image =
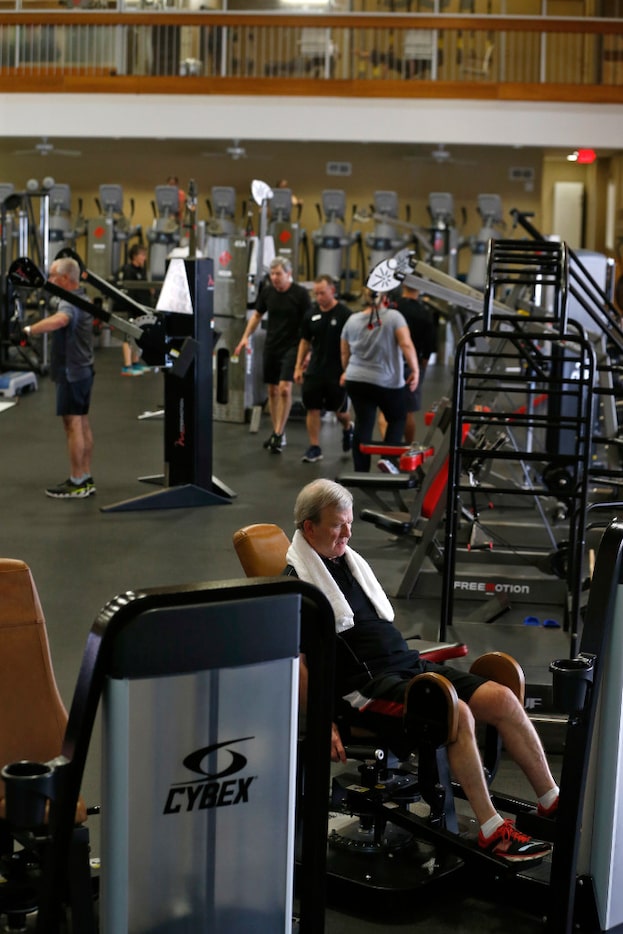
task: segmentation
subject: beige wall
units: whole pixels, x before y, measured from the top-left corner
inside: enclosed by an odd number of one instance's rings
[[[543,164],[543,169],[540,210],[541,222],[540,229],[546,233],[551,229],[552,220],[554,183],[558,181],[572,181],[581,182],[585,189],[585,231],[584,248],[606,253],[606,193],[609,180],[614,180],[617,186],[617,203],[621,205],[621,168],[622,156],[616,155],[611,157],[602,157],[591,165],[581,165],[566,161],[563,156],[546,157]]]
[[[84,215],[96,216],[95,200],[101,183],[115,183],[123,186],[126,214],[133,198],[135,203],[134,223],[140,223],[145,230],[151,225],[154,188],[175,173],[186,190],[191,177],[198,183],[200,220],[209,218],[206,202],[214,185],[234,186],[238,196],[238,217],[244,225],[243,201],[249,205],[251,180],[258,177],[272,184],[285,177],[304,205],[300,224],[310,233],[320,224],[316,207],[325,188],[340,188],[346,192],[348,222],[355,206],[360,210],[370,208],[375,190],[396,190],[401,207],[400,218],[406,220],[409,205],[412,223],[428,226],[427,200],[430,191],[447,191],[453,194],[456,219],[465,237],[477,233],[481,222],[476,210],[478,193],[499,193],[507,222],[506,235],[512,237],[510,209],[532,212],[534,225],[546,234],[551,226],[552,192],[555,180],[582,180],[586,188],[586,248],[604,250],[605,235],[605,195],[608,179],[614,179],[620,191],[623,174],[623,155],[600,159],[595,166],[581,166],[567,162],[562,151],[555,155],[545,154],[535,147],[473,146],[449,145],[447,149],[455,160],[439,166],[428,156],[435,146],[397,143],[296,142],[254,141],[244,142],[248,157],[234,161],[224,153],[231,140],[64,140],[64,144],[82,150],[81,158],[52,156],[14,156],[11,149],[0,150],[0,183],[11,182],[21,191],[29,178],[49,175],[71,186],[74,212],[82,198]],[[536,177],[531,191],[523,183],[508,181],[509,167],[533,167]],[[350,162],[353,173],[346,178],[326,175],[326,163],[330,161]],[[354,225],[364,235],[373,231],[372,223]],[[460,258],[460,271],[466,272],[469,257],[465,251]],[[256,225],[258,209],[251,203]]]
[[[199,194],[199,218],[209,219],[206,202],[214,185],[234,186],[238,196],[238,216],[243,225],[245,218],[245,201],[257,220],[257,209],[250,199],[251,180],[258,177],[273,185],[284,177],[304,204],[300,223],[310,233],[321,224],[317,209],[323,189],[344,189],[347,199],[347,220],[350,224],[353,209],[370,209],[375,190],[392,190],[398,193],[401,219],[406,221],[408,205],[412,222],[425,227],[430,223],[427,208],[429,191],[449,191],[454,197],[456,220],[465,236],[477,233],[481,222],[476,210],[477,194],[495,192],[501,196],[506,214],[513,207],[539,214],[542,154],[533,149],[517,150],[500,147],[448,146],[452,159],[439,166],[428,155],[436,146],[413,146],[398,144],[303,143],[245,142],[248,157],[234,161],[223,153],[231,141],[166,141],[122,140],[118,141],[72,140],[70,145],[83,151],[81,158],[0,155],[0,182],[11,182],[20,190],[32,176],[40,181],[46,175],[71,186],[73,210],[77,211],[80,198],[85,216],[96,216],[95,198],[102,183],[123,185],[125,210],[128,215],[132,198],[135,203],[134,223],[140,223],[145,230],[152,224],[154,189],[171,174],[178,175],[181,187],[186,189],[191,178],[197,182]],[[510,165],[534,167],[536,175],[533,191],[525,191],[523,184],[507,180]],[[326,175],[326,164],[330,161],[350,162],[353,173],[347,177]],[[373,222],[353,225],[364,235],[373,231]]]

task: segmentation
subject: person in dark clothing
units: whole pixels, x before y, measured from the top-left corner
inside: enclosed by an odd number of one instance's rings
[[[430,355],[436,351],[436,325],[433,311],[430,306],[419,298],[419,290],[402,285],[402,293],[396,304],[396,309],[401,312],[407,323],[416,352],[419,366],[419,382],[414,392],[405,391],[407,413],[404,434],[405,444],[412,444],[416,435],[415,413],[421,409],[422,387]]]
[[[342,379],[352,403],[355,415],[355,426],[352,451],[354,470],[360,472],[370,472],[371,456],[360,450],[361,444],[372,440],[377,411],[381,411],[386,422],[383,438],[387,445],[399,445],[402,441],[406,416],[405,392],[416,390],[419,377],[417,357],[405,319],[396,309],[388,308],[384,298],[370,292],[369,303],[363,311],[352,314],[346,322],[341,334],[341,355],[344,372]],[[389,457],[378,462],[379,469],[389,472],[399,472]]]
[[[449,765],[473,810],[480,827],[478,846],[510,865],[540,860],[552,847],[518,832],[511,821],[503,819],[494,807],[485,778],[475,735],[475,723],[479,721],[496,726],[506,749],[528,778],[537,796],[539,814],[552,817],[558,806],[559,790],[551,774],[541,742],[518,699],[507,687],[446,665],[439,665],[422,659],[416,650],[411,649],[393,623],[393,609],[368,563],[348,546],[353,522],[353,497],[345,487],[324,478],[304,486],[297,498],[294,510],[295,534],[287,554],[288,572],[320,588],[333,606],[337,639],[335,685],[339,697],[350,705],[360,725],[382,733],[384,724],[392,731],[397,719],[403,717],[405,699],[413,677],[426,670],[441,673],[453,684],[459,699],[459,718],[457,738],[447,746]],[[345,752],[337,725],[332,725],[331,754],[333,761],[345,761]],[[308,677],[305,656],[302,651],[300,684],[304,703]]]
[[[302,384],[302,399],[306,412],[306,424],[310,445],[302,458],[302,462],[313,463],[323,458],[320,442],[321,411],[334,412],[343,429],[342,448],[344,452],[350,451],[352,445],[353,427],[348,407],[348,398],[346,390],[340,383],[342,372],[340,348],[340,337],[343,326],[350,314],[348,307],[337,300],[335,293],[335,284],[329,275],[321,275],[315,279],[313,288],[314,304],[303,318],[294,374],[294,382]]]
[[[286,258],[277,256],[270,264],[269,275],[270,283],[260,291],[255,310],[248,320],[242,337],[234,351],[234,356],[238,356],[241,350],[248,347],[249,338],[259,326],[264,315],[268,313],[268,320],[263,362],[264,372],[264,381],[268,386],[268,398],[273,431],[263,446],[273,453],[280,454],[284,445],[284,434],[292,403],[292,386],[301,326],[304,315],[311,308],[311,299],[305,288],[293,282],[291,262]]]
[[[147,258],[147,249],[141,244],[134,244],[130,249],[128,256],[128,262],[120,269],[118,285],[122,288],[125,282],[141,282],[146,281],[147,275],[145,267]],[[123,362],[121,374],[125,376],[142,375],[148,368],[140,362],[140,352],[134,343],[125,337],[122,346]],[[151,291],[147,288],[128,290],[129,297],[147,307],[151,307],[153,298]]]
[[[70,475],[67,480],[46,490],[46,495],[59,499],[87,498],[96,492],[91,470],[93,438],[88,415],[94,378],[93,335],[93,317],[62,297],[55,313],[23,329],[27,338],[46,333],[52,334],[51,375],[56,385],[56,414],[62,418],[66,436],[70,465]],[[49,274],[50,282],[65,290],[87,298],[81,287],[80,267],[73,258],[61,258],[53,261]]]

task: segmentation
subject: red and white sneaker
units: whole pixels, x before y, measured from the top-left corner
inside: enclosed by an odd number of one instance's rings
[[[522,864],[539,861],[549,854],[552,848],[550,843],[535,840],[517,830],[512,821],[507,819],[502,823],[490,837],[486,838],[480,833],[478,837],[478,846],[484,851],[510,865]]]

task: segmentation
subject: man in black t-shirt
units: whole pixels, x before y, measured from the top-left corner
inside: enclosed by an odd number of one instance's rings
[[[302,384],[302,400],[306,410],[306,423],[310,444],[302,458],[303,462],[312,463],[321,460],[323,456],[319,443],[322,411],[334,412],[343,429],[342,448],[346,453],[352,446],[353,427],[348,407],[348,398],[345,388],[339,383],[342,372],[340,352],[340,337],[343,326],[350,313],[347,307],[336,299],[334,282],[329,275],[321,275],[315,279],[313,288],[314,304],[303,318],[293,381]]]
[[[324,478],[308,483],[298,495],[294,509],[295,534],[288,550],[286,571],[319,588],[329,600],[335,617],[336,645],[335,689],[338,696],[351,707],[352,719],[386,736],[395,732],[395,725],[404,724],[403,737],[410,738],[409,720],[404,711],[412,678],[426,670],[442,674],[454,687],[458,696],[458,727],[456,739],[447,744],[448,761],[455,779],[459,782],[479,824],[478,847],[509,865],[540,861],[552,848],[517,831],[512,821],[503,819],[493,804],[484,773],[475,734],[475,723],[479,721],[495,726],[507,752],[525,774],[538,799],[538,813],[546,818],[556,815],[559,791],[550,770],[541,742],[519,699],[508,687],[447,665],[440,665],[422,659],[393,624],[394,610],[368,563],[349,546],[353,519],[353,497],[345,487]],[[345,762],[346,756],[337,725],[332,724],[331,760]],[[301,704],[306,702],[308,674],[304,644],[300,660]]]
[[[270,283],[260,291],[255,310],[249,319],[242,337],[233,353],[237,357],[242,349],[248,347],[248,339],[256,330],[265,314],[268,318],[263,364],[264,370],[264,381],[268,386],[268,398],[273,431],[263,446],[273,453],[282,453],[283,437],[292,404],[292,385],[301,325],[304,315],[312,305],[307,289],[293,282],[291,261],[283,257],[276,257],[270,264],[269,273]]]

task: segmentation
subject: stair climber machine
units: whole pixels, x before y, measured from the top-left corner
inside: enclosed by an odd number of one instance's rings
[[[99,196],[96,200],[98,215],[87,220],[87,266],[97,275],[106,279],[114,279],[126,260],[125,254],[130,240],[135,237],[142,242],[142,229],[140,225],[133,226],[131,221],[134,211],[134,202],[131,198],[131,211],[129,219],[123,212],[123,191],[121,185],[111,184],[99,185]]]
[[[175,258],[170,261],[158,304],[158,310],[147,309],[129,296],[85,267],[80,257],[74,251],[66,250],[62,252],[79,262],[83,282],[112,300],[114,308],[130,312],[135,317],[125,318],[72,292],[68,292],[47,279],[29,257],[20,257],[8,269],[8,278],[15,291],[39,290],[65,299],[135,340],[147,365],[163,367],[165,401],[164,424],[164,474],[140,478],[161,488],[157,491],[103,507],[102,512],[130,511],[228,504],[236,494],[212,475],[213,311],[213,277],[211,260],[204,258]]]
[[[176,185],[162,185],[155,188],[155,199],[152,203],[154,219],[151,229],[147,231],[147,239],[150,245],[148,265],[148,280],[159,281],[164,279],[166,268],[166,261],[171,251],[180,245],[181,237],[181,232],[179,215],[180,211],[180,201],[179,190]]]
[[[395,223],[398,218],[398,200],[396,192],[390,191],[375,191],[372,209],[372,217],[375,222],[374,231],[365,237],[365,245],[369,251],[367,259],[367,269],[371,270],[385,259],[392,257],[399,251],[407,247],[413,238],[408,232],[399,233]]]
[[[471,258],[467,278],[467,284],[477,289],[484,290],[486,281],[487,250],[490,240],[499,237],[500,229],[503,225],[503,209],[500,196],[496,194],[479,194],[477,201],[477,211],[482,220],[482,226],[476,236],[468,238],[471,251]]]
[[[300,227],[300,218],[302,210],[302,203],[293,206],[291,189],[285,188],[276,188],[269,200],[269,208],[270,218],[268,226],[268,233],[272,238],[277,253],[291,261],[294,280],[306,279],[309,277],[309,257],[306,234]]]
[[[214,321],[215,335],[214,358],[216,391],[213,404],[213,415],[215,420],[243,423],[245,419],[245,368],[234,364],[231,355],[244,328],[247,308],[249,240],[241,226],[236,220],[236,190],[232,187],[216,186],[211,189],[211,197],[207,204],[211,218],[207,224],[205,244],[206,255],[212,260],[214,273]]]
[[[334,280],[343,299],[348,300],[353,298],[352,283],[357,274],[352,268],[352,259],[353,247],[357,246],[361,269],[361,282],[365,282],[364,260],[361,233],[347,230],[345,225],[346,205],[346,196],[344,190],[324,190],[322,194],[322,208],[316,205],[322,226],[312,234],[314,250],[314,260],[313,267],[315,276],[328,275]],[[353,218],[357,211],[353,208]]]

